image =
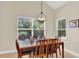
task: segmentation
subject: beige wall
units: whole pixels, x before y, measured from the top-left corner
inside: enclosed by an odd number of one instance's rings
[[[55,11],[56,12],[55,15],[56,20],[57,19],[65,17],[67,21],[67,39],[65,41],[65,48],[69,49],[69,50],[78,54],[79,54],[79,28],[69,28],[69,21],[72,20],[77,19],[78,18],[79,20],[79,2],[74,2],[76,1],[72,2],[69,2],[65,5]]]
[[[35,17],[39,14],[40,10],[40,2],[0,2],[0,51],[15,50],[15,42],[17,31],[17,16],[22,16]],[[65,48],[66,48],[74,52],[79,54],[79,49],[78,51],[79,47],[78,48],[79,40],[79,28],[69,28],[69,22],[70,20],[74,20],[75,18],[79,18],[79,2],[70,2],[65,5],[59,8],[55,11],[51,10],[53,9],[48,6],[49,5],[44,4],[44,13],[46,14],[47,18],[46,23],[47,21],[46,26],[46,36],[49,37],[53,37],[55,34],[55,20],[57,19],[65,17],[67,21],[67,39],[65,41]],[[55,19],[54,18],[55,16]]]
[[[35,17],[39,14],[40,10],[40,2],[0,2],[0,51],[15,50],[15,42],[17,31],[17,16],[22,16]],[[65,48],[66,48],[70,50],[79,54],[79,50],[77,49],[79,49],[78,45],[79,43],[79,39],[78,41],[79,37],[79,28],[69,28],[69,22],[70,20],[74,20],[75,18],[79,18],[79,7],[78,9],[79,5],[79,2],[70,2],[65,5],[59,8],[55,11],[51,10],[53,9],[48,6],[49,5],[44,4],[44,13],[46,14],[47,18],[46,23],[47,21],[46,26],[46,37],[53,37],[55,34],[55,20],[57,19],[65,17],[67,21],[67,39],[65,41]],[[54,18],[55,16],[55,19]]]
[[[40,13],[40,2],[31,2],[33,1],[29,2],[25,1],[27,2],[0,2],[0,51],[15,50],[15,42],[17,31],[17,16],[35,17]],[[46,22],[47,20],[46,27],[47,25],[46,30],[46,36],[49,37],[53,36],[54,34],[54,30],[53,26],[54,26],[52,22],[53,22],[53,11],[50,7],[45,4],[44,7],[44,11],[47,17],[47,18]]]

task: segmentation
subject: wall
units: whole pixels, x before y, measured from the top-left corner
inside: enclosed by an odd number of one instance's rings
[[[18,1],[14,2],[10,1],[12,2],[6,1],[8,2],[4,1],[5,2],[0,1],[0,52],[3,51],[11,50],[15,50],[15,42],[17,31],[17,16],[21,16],[32,17],[36,17],[40,12],[40,2],[34,2],[36,1],[31,2],[33,1],[29,2],[30,1],[26,2],[28,1],[23,2],[22,1],[20,2],[16,2]],[[44,3],[44,6],[42,6],[46,9],[43,10],[45,13],[47,17],[46,23],[47,21],[46,26],[47,26],[46,29],[46,36],[48,37],[52,37],[54,34],[53,35],[54,31],[53,25],[54,26],[52,22],[53,22],[53,11],[49,6]]]
[[[76,1],[72,2],[69,2],[65,5],[59,8],[55,11],[55,19],[57,19],[65,17],[67,21],[67,39],[65,41],[65,48],[77,54],[78,54],[79,57],[79,45],[78,47],[79,41],[79,28],[69,28],[69,21],[72,20],[79,18],[79,2],[78,1],[74,2]]]

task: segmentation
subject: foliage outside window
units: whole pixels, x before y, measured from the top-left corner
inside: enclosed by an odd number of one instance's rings
[[[17,26],[18,32],[17,36],[24,35],[25,35],[26,38],[29,38],[31,36],[35,36],[33,35],[40,36],[44,36],[44,22],[39,22],[37,19],[29,17],[25,17],[19,16],[21,17],[18,17],[17,21],[18,19],[17,23],[18,21],[17,25],[19,26]]]
[[[66,37],[66,20],[64,19],[60,20],[58,20],[58,36],[62,37]]]

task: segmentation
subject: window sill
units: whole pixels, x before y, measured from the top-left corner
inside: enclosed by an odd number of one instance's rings
[[[66,40],[66,37],[61,37],[61,40]]]

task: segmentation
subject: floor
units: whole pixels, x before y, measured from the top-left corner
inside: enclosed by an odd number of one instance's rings
[[[16,53],[12,53],[10,54],[6,54],[0,55],[0,58],[17,58],[17,54]],[[65,58],[78,58],[66,52],[65,53]],[[23,58],[25,58],[29,56],[27,55],[28,56],[23,56]],[[61,58],[61,56],[57,56],[60,58]],[[51,58],[50,55],[49,58]],[[54,58],[55,58],[55,57],[54,56]]]

